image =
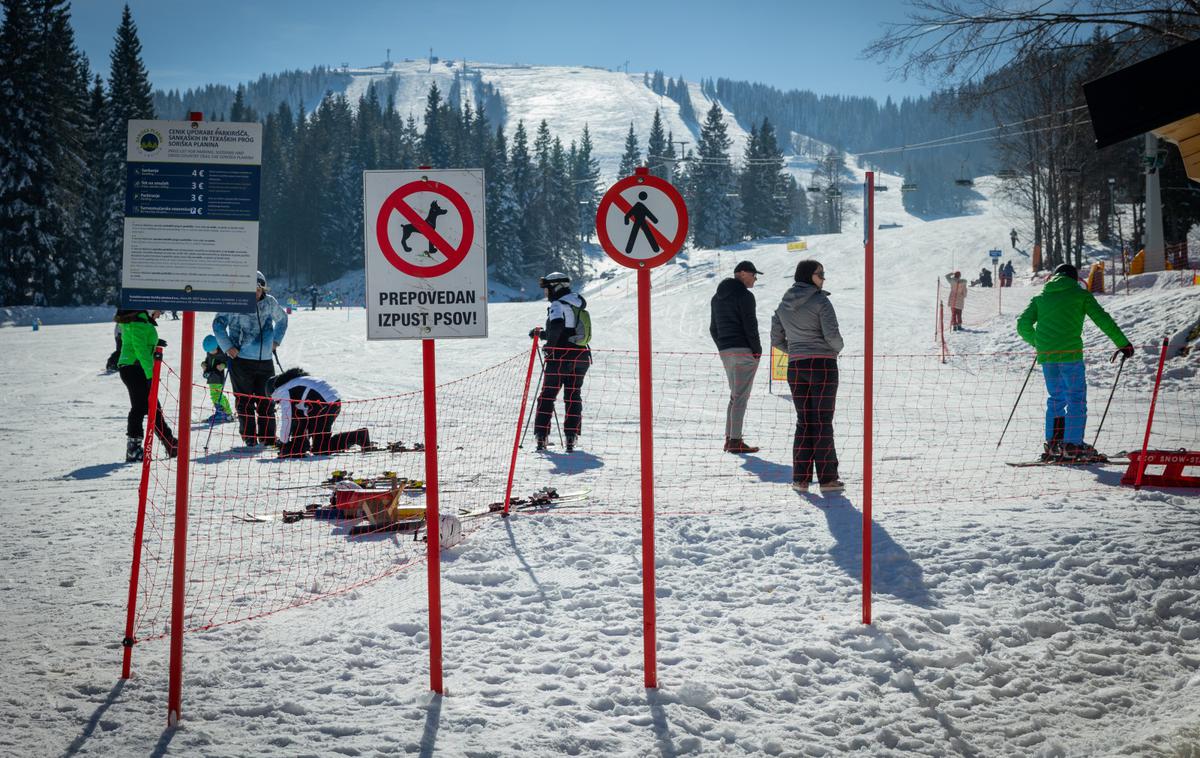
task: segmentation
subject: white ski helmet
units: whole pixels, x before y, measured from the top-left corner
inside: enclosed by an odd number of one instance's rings
[[[452,514],[439,514],[439,540],[441,548],[445,549],[456,546],[462,542],[464,538],[462,526],[460,519],[456,516]]]
[[[539,279],[539,287],[550,290],[552,294],[560,290],[569,288],[570,278],[565,273],[559,272],[552,272]]]

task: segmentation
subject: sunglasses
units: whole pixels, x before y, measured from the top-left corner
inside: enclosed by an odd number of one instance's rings
[[[814,274],[823,280],[827,278],[824,271],[819,271],[814,273]]]

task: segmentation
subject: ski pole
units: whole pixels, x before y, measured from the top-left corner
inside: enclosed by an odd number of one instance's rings
[[[545,369],[543,363],[534,395],[535,400],[531,405],[528,418],[521,437],[520,447],[523,447],[525,439],[526,438],[534,416],[535,409],[539,404],[539,399],[541,387]]]
[[[1028,371],[1021,389],[1014,404],[996,447],[999,449],[1011,421],[1025,389],[1034,368],[1037,364],[1037,356],[1036,353]]]
[[[278,367],[281,373],[284,371],[283,367],[280,360],[277,355],[276,348],[273,347],[272,353]]]
[[[565,443],[563,439],[562,429],[558,419],[556,406],[552,406],[552,414],[560,441],[560,446],[565,446]],[[542,370],[544,373],[545,367],[544,360],[542,363]],[[541,353],[539,353],[539,361],[542,361]],[[564,401],[565,399],[565,390],[564,392]]]
[[[1094,449],[1108,412],[1126,359],[1123,354],[1119,365],[1113,385],[1100,422],[1097,428],[1093,444]]]

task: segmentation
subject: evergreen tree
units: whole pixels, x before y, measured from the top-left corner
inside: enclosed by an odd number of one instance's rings
[[[690,198],[688,203],[691,231],[694,243],[700,247],[719,247],[739,240],[738,223],[740,204],[737,192],[737,179],[733,170],[728,151],[731,144],[720,106],[714,102],[702,126],[697,152],[691,164],[687,186]]]
[[[427,97],[425,113],[425,129],[421,142],[421,154],[425,164],[438,169],[450,167],[450,147],[447,143],[440,92],[435,82],[431,86]]]
[[[52,156],[48,149],[46,111],[47,85],[40,65],[42,52],[37,13],[28,0],[3,0],[4,23],[0,31],[0,260],[0,284],[4,289],[0,299],[6,304],[33,303],[40,261],[52,256],[54,237],[47,193],[53,169]]]
[[[673,163],[669,161],[667,153],[669,144],[662,123],[660,111],[656,108],[647,145],[647,164],[652,175],[670,181],[671,179]]]
[[[514,191],[506,152],[507,146],[502,127],[498,127],[493,144],[492,169],[488,176],[487,229],[489,264],[494,270],[498,279],[512,286],[520,286],[525,275],[521,251],[519,220],[521,213]]]
[[[105,248],[100,251],[102,272],[106,279],[105,283],[119,287],[123,245],[123,222],[126,184],[125,167],[128,121],[136,119],[152,119],[156,117],[152,102],[149,78],[141,56],[141,45],[129,6],[125,5],[110,56],[109,106],[106,112],[105,137],[105,156],[101,171],[106,173],[106,181],[112,189],[105,221]]]
[[[258,121],[258,117],[253,108],[249,107],[246,103],[246,96],[245,87],[239,83],[236,91],[234,99],[229,112],[229,122],[251,122]]]
[[[774,131],[768,119],[764,118],[760,128],[751,128],[751,136],[746,148],[746,167],[741,176],[742,233],[752,239],[782,235],[787,233],[790,210],[787,197],[783,158],[775,139]]]
[[[578,216],[578,233],[580,238],[590,241],[595,231],[595,222],[598,205],[603,193],[603,189],[600,183],[600,164],[593,156],[593,147],[588,126],[585,124],[572,166],[572,183]]]
[[[623,178],[634,174],[634,169],[641,165],[641,157],[638,139],[634,130],[632,121],[630,127],[625,144],[625,149],[620,162],[618,170],[618,176]]]
[[[85,183],[79,215],[79,258],[72,270],[74,279],[70,287],[73,294],[72,302],[78,304],[115,302],[117,297],[116,284],[103,276],[99,254],[105,248],[106,232],[105,220],[109,197],[112,190],[105,172],[93,172]],[[101,76],[96,73],[81,125],[82,140],[81,153],[87,166],[101,166],[105,150],[104,127],[108,105]]]

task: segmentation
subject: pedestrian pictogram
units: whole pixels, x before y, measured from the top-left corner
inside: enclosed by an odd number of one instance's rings
[[[688,218],[686,206],[678,190],[668,182],[650,174],[645,167],[637,169],[635,175],[620,180],[609,189],[599,203],[596,220],[597,233],[601,245],[611,258],[625,266],[636,269],[656,267],[669,260],[682,249],[688,230]]]
[[[412,276],[422,278],[436,277],[451,271],[464,260],[474,239],[474,220],[468,204],[456,190],[444,183],[422,179],[399,187],[387,197],[379,211],[375,225],[377,243],[387,261],[397,269]],[[392,241],[399,215],[407,223],[399,222],[401,256]],[[409,245],[415,235],[424,238],[425,244]],[[439,226],[439,218],[447,217]]]

